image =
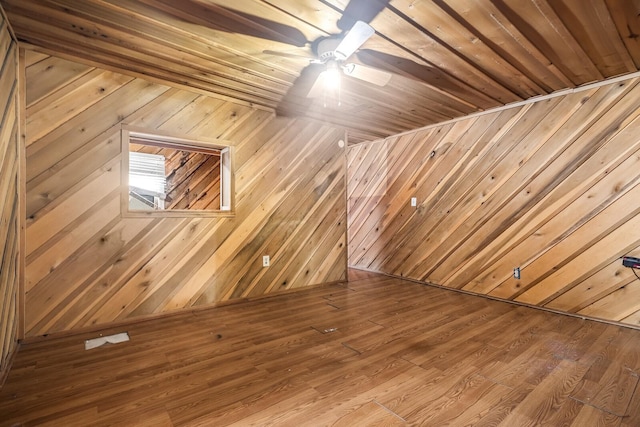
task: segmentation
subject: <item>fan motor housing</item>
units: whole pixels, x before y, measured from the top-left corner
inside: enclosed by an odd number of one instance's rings
[[[340,60],[345,58],[336,58],[336,49],[340,43],[342,39],[333,37],[328,37],[320,41],[317,46],[317,52],[319,60],[323,63],[333,59],[337,59]]]

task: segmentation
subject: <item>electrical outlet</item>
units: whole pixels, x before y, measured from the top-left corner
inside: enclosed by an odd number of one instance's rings
[[[417,205],[417,199],[416,197],[412,197],[411,200],[411,205],[412,207],[416,207]]]
[[[513,276],[514,278],[519,280],[521,277],[521,272],[519,267],[515,267],[513,271]]]
[[[269,267],[270,265],[270,256],[268,255],[264,255],[263,258],[263,267]]]

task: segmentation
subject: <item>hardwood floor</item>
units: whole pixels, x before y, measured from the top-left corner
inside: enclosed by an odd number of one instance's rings
[[[84,351],[83,340],[97,334],[61,338],[22,346],[5,385],[0,391],[0,425],[86,426],[91,425],[207,426],[244,425],[320,426],[487,425],[518,426],[534,425],[615,426],[640,426],[640,331],[540,311],[358,271],[351,271],[349,283],[303,290],[299,292],[136,324],[102,333],[129,332],[131,341]]]

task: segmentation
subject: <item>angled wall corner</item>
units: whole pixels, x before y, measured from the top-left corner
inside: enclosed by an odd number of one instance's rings
[[[550,309],[640,326],[640,283],[630,269],[621,266],[621,255],[640,256],[640,120],[640,87],[637,76],[609,83],[603,82],[576,91],[427,128],[379,141],[351,147],[348,152],[349,263],[353,266]],[[514,268],[520,268],[520,280],[514,278]],[[411,197],[417,198],[417,207],[410,206]]]
[[[337,144],[345,132],[311,121],[276,118],[273,113],[89,66],[34,51],[27,51],[26,231],[26,337],[89,328],[253,297],[346,278],[346,210],[344,152]],[[233,143],[235,174],[235,215],[230,217],[123,217],[120,208],[121,186],[121,125],[192,138],[217,138]],[[262,268],[262,255],[271,255],[271,267]]]

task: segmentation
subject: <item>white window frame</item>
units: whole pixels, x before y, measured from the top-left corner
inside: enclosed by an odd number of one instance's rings
[[[123,125],[121,129],[121,152],[122,156],[121,169],[121,212],[123,217],[226,217],[235,216],[234,206],[235,202],[234,168],[233,159],[233,147],[230,141],[178,135],[159,131],[152,131],[127,125]],[[175,145],[177,150],[181,147],[196,149],[220,150],[220,209],[212,210],[130,210],[129,205],[129,144],[132,139],[139,141],[147,141],[171,145]]]

